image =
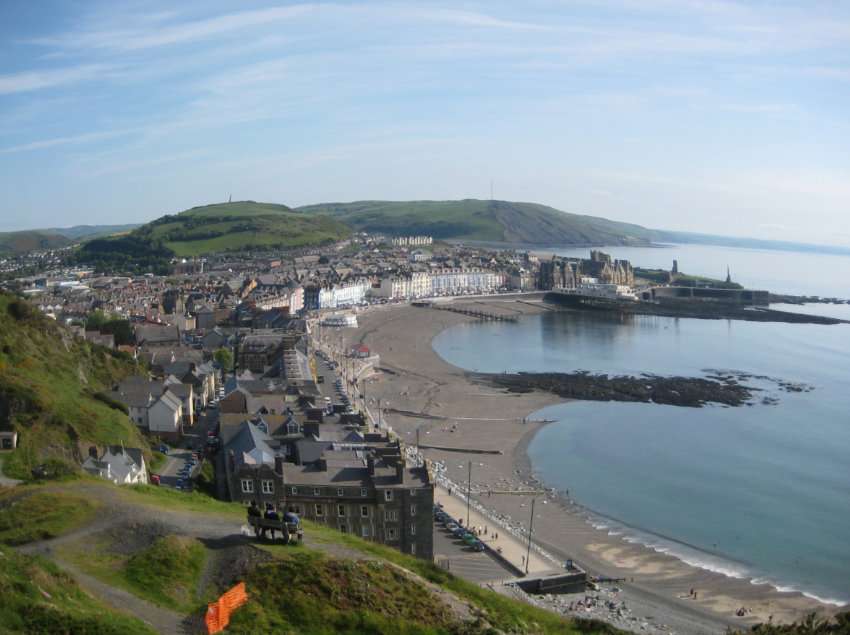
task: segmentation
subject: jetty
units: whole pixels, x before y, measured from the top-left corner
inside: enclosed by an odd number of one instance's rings
[[[429,307],[437,310],[448,311],[468,316],[483,321],[518,322],[518,317],[514,315],[509,315],[490,312],[477,309],[467,308],[463,308],[455,306],[447,306],[432,304]]]

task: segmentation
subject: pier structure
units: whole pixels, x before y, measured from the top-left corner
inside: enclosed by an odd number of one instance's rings
[[[438,310],[448,311],[472,317],[484,321],[518,322],[517,316],[489,312],[477,309],[432,304],[431,308]]]

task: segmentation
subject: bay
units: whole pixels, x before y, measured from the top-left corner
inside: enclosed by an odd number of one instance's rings
[[[805,593],[835,603],[850,602],[850,419],[850,325],[826,326],[687,319],[642,316],[621,318],[579,313],[547,313],[511,323],[461,324],[438,335],[433,348],[448,362],[467,369],[492,372],[585,370],[618,374],[704,375],[707,369],[730,369],[812,385],[812,392],[782,392],[774,382],[753,382],[780,401],[776,406],[682,408],[649,404],[574,402],[553,406],[534,415],[558,421],[540,431],[528,448],[534,469],[549,486],[569,490],[574,498],[599,514],[599,525],[703,567]],[[832,283],[825,276],[815,284],[790,274],[781,291],[839,296],[845,264],[832,266]],[[795,271],[811,270],[818,255],[781,252]],[[823,308],[850,318],[850,306],[806,305],[799,310]],[[633,264],[643,265],[641,253],[655,254],[662,250],[652,249],[630,254]],[[693,246],[681,247],[682,260],[696,262]],[[739,249],[711,248],[733,262]],[[690,273],[709,275],[711,271],[690,269]]]

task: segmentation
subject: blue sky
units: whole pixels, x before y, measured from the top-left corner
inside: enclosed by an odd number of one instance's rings
[[[850,245],[850,3],[687,0],[528,0],[521,2],[322,2],[317,4],[209,1],[201,3],[4,0],[0,5],[0,230],[141,221],[232,196],[294,205],[335,200],[488,198],[492,180],[496,198],[541,202],[567,211],[592,214],[661,228]]]

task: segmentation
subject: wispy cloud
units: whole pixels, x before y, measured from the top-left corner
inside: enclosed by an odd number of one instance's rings
[[[126,135],[137,131],[133,129],[123,129],[121,130],[111,130],[87,133],[44,139],[23,144],[4,147],[0,147],[0,154],[11,154],[53,148],[59,146],[94,142]]]
[[[57,87],[101,78],[114,68],[108,64],[89,64],[80,66],[51,69],[27,71],[4,75],[0,75],[0,94],[9,94],[33,91],[48,88]]]

